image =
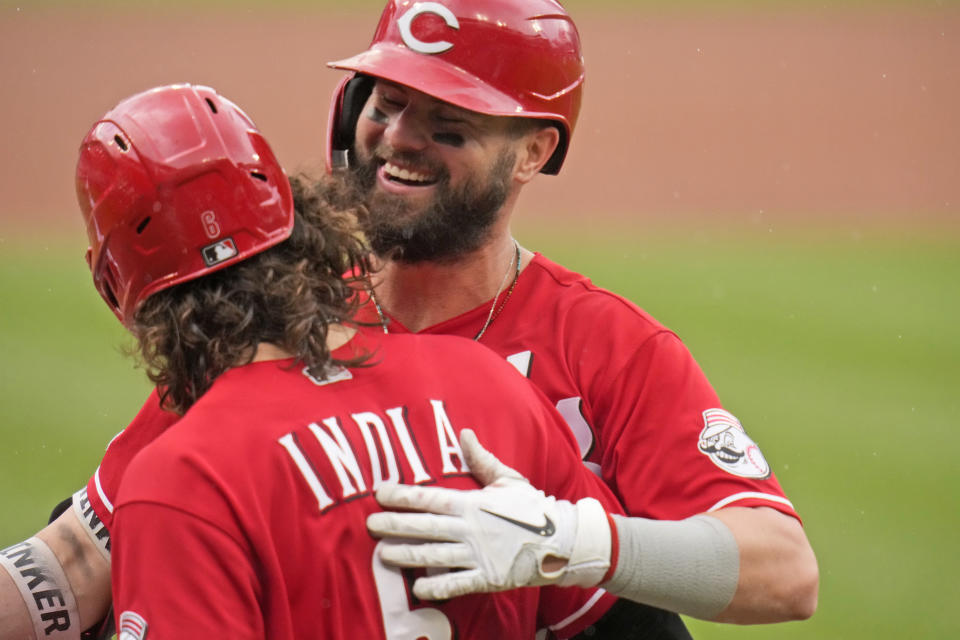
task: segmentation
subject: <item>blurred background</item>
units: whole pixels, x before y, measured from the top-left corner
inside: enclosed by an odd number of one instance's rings
[[[581,31],[588,73],[584,106],[562,175],[537,179],[521,198],[514,231],[520,241],[638,303],[683,337],[724,400],[761,447],[803,518],[821,567],[820,608],[811,621],[768,627],[735,627],[689,621],[697,639],[955,637],[960,628],[949,612],[959,595],[960,558],[952,535],[960,526],[960,440],[954,427],[960,406],[960,2],[762,0],[683,1],[571,0],[565,3]],[[30,2],[0,1],[0,74],[3,152],[0,159],[0,547],[20,540],[42,527],[51,507],[87,481],[110,438],[130,421],[149,390],[145,378],[122,353],[125,334],[94,291],[82,256],[87,243],[75,202],[73,172],[77,146],[91,124],[124,96],[175,81],[209,84],[242,106],[260,126],[289,172],[321,169],[330,94],[340,75],[324,64],[366,48],[382,7],[381,1],[258,0]]]

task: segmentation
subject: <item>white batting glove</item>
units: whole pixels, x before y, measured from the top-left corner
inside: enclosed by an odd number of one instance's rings
[[[464,429],[460,437],[461,449],[474,477],[486,487],[480,490],[462,490],[404,485],[382,485],[375,494],[382,507],[416,511],[422,513],[372,513],[367,520],[368,529],[376,536],[403,538],[407,540],[382,545],[380,555],[385,563],[402,567],[447,568],[460,570],[419,578],[414,582],[414,594],[420,599],[444,599],[470,593],[500,591],[520,587],[552,584],[587,587],[598,585],[610,567],[611,534],[607,513],[597,500],[586,497],[575,504],[548,496],[531,486],[525,478],[482,447],[472,431]]]

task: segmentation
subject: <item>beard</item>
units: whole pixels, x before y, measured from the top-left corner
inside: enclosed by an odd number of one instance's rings
[[[517,155],[512,151],[503,149],[485,176],[472,175],[457,187],[451,186],[449,173],[441,166],[428,166],[418,154],[396,153],[383,156],[429,169],[437,178],[435,199],[422,210],[414,211],[410,203],[401,195],[375,192],[379,153],[362,160],[350,173],[350,180],[363,196],[369,212],[364,231],[372,249],[379,257],[410,264],[422,262],[451,262],[480,248],[489,237],[500,210],[508,197],[511,172]]]

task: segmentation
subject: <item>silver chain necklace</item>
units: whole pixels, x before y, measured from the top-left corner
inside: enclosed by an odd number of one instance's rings
[[[517,283],[520,272],[520,249],[518,244],[515,240],[515,254],[512,258],[494,296],[489,313],[482,327],[474,337],[473,341],[479,341],[495,318],[500,314],[510,297]],[[370,297],[375,307],[384,334],[389,333],[387,326],[388,321],[376,296],[373,287],[369,287]],[[512,269],[514,272],[514,276],[506,296],[498,308],[497,303]]]

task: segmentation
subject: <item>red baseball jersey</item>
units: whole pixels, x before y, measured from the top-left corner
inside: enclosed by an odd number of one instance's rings
[[[378,562],[377,541],[366,532],[365,516],[378,509],[372,490],[385,481],[476,489],[457,443],[459,429],[472,427],[484,445],[547,492],[570,500],[595,495],[611,510],[617,502],[603,484],[580,464],[576,442],[547,400],[495,354],[456,337],[388,336],[361,333],[336,354],[348,358],[357,348],[375,353],[375,366],[341,369],[323,381],[290,360],[254,363],[225,372],[180,421],[162,431],[135,456],[122,476],[111,523],[114,601],[120,638],[160,637],[289,638],[532,638],[538,628],[549,627],[561,638],[577,633],[605,613],[614,599],[601,590],[546,588],[458,598],[441,603],[421,603],[412,598],[410,576]]]
[[[590,280],[536,254],[532,262],[523,270],[510,296],[479,341],[504,357],[543,391],[563,416],[577,440],[586,465],[603,478],[631,515],[667,520],[681,519],[730,505],[772,507],[799,519],[761,452],[734,415],[725,410],[702,370],[678,337],[630,301],[594,285]],[[420,332],[474,337],[485,322],[491,306],[487,302],[473,310]],[[392,318],[388,329],[396,334],[408,331]]]
[[[585,464],[604,479],[630,514],[661,519],[678,519],[730,505],[769,506],[798,518],[760,450],[733,415],[724,409],[701,369],[677,336],[635,305],[537,254],[521,274],[511,295],[480,341],[503,357],[541,389],[562,414],[577,441]],[[177,421],[177,415],[161,410],[154,392],[131,424],[111,442],[98,469],[87,485],[89,526],[99,535],[111,527],[116,489],[129,462],[140,449]],[[491,308],[488,302],[471,311],[420,332],[427,334],[451,334],[472,338],[483,325]],[[376,310],[371,303],[363,310],[365,320],[377,320]],[[401,324],[390,318],[389,328],[392,333],[408,333]]]

